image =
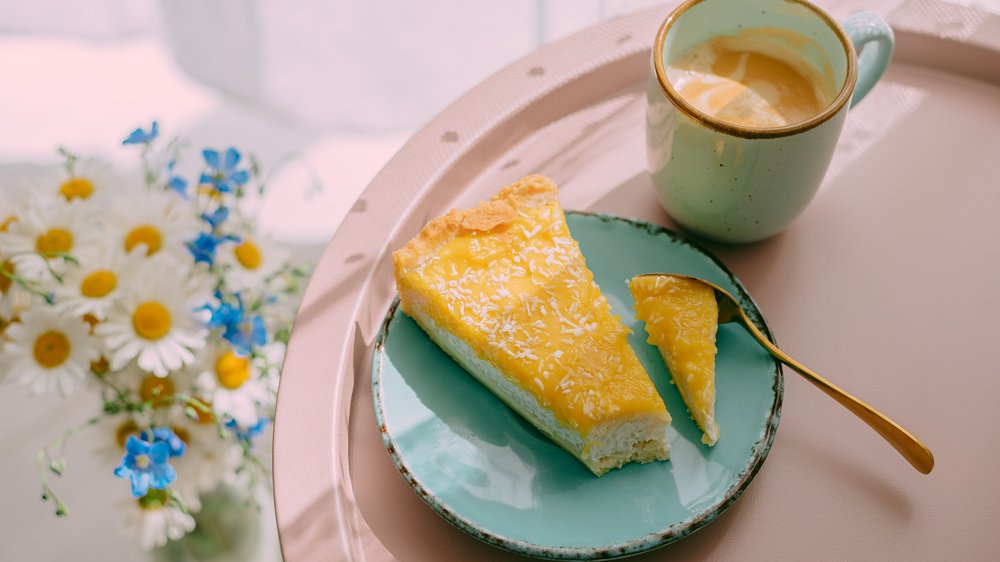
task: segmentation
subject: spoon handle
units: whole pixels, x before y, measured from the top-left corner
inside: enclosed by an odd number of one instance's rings
[[[930,473],[934,466],[934,457],[930,450],[911,434],[886,416],[859,399],[823,378],[783,352],[766,338],[741,311],[742,323],[759,343],[773,356],[792,368],[871,427],[901,454],[915,469],[924,474]]]

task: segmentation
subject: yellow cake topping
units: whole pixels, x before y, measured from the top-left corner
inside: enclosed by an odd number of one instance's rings
[[[470,211],[454,211],[430,223],[423,232],[395,255],[397,282],[403,308],[408,314],[417,306],[440,326],[467,343],[483,358],[536,397],[542,406],[552,411],[559,422],[585,435],[595,425],[630,414],[652,414],[670,423],[665,406],[628,343],[629,330],[623,325],[596,284],[576,241],[571,237],[552,182],[542,176],[529,176],[499,192],[490,202]]]
[[[702,441],[713,446],[719,436],[719,427],[715,419],[715,342],[718,323],[718,306],[712,289],[694,281],[675,277],[647,276],[630,279],[629,287],[634,299],[637,317],[645,322],[649,343],[657,346],[691,415],[704,433]]]

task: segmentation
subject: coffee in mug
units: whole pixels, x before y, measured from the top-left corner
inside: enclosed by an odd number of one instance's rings
[[[646,136],[648,170],[661,205],[680,226],[694,233],[723,242],[749,242],[764,239],[782,230],[803,211],[817,191],[833,155],[850,106],[860,101],[873,87],[889,64],[894,44],[892,30],[878,15],[861,12],[849,17],[842,25],[808,0],[687,0],[669,15],[657,33],[652,51],[647,95]]]
[[[753,29],[732,36],[716,37],[697,44],[680,55],[666,67],[666,75],[677,93],[699,110],[718,119],[737,125],[763,128],[784,126],[806,120],[818,114],[832,102],[837,93],[832,81],[792,51],[778,48],[765,40],[767,36],[792,33],[777,29]]]

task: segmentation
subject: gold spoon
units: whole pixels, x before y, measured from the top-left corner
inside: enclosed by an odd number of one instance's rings
[[[659,273],[648,273],[639,277],[673,277],[698,282],[713,289],[718,303],[718,320],[719,324],[735,321],[739,323],[775,358],[789,366],[866,423],[899,452],[915,469],[924,474],[930,473],[935,465],[932,452],[910,433],[887,417],[864,402],[818,375],[783,352],[766,338],[749,319],[734,297],[717,285],[702,279],[683,275]]]

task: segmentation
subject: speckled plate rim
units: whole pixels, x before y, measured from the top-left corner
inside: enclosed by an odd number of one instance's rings
[[[451,524],[473,537],[491,545],[520,554],[546,559],[563,560],[602,560],[630,556],[661,547],[682,539],[712,522],[735,502],[749,485],[765,461],[775,436],[779,422],[783,397],[783,372],[781,363],[774,361],[773,403],[764,421],[763,434],[750,450],[750,463],[744,468],[736,482],[725,491],[721,500],[690,519],[657,532],[646,534],[623,543],[594,547],[557,547],[545,546],[495,533],[471,521],[451,508],[440,498],[426,489],[415,476],[399,451],[386,425],[381,382],[385,343],[389,335],[390,324],[399,308],[398,295],[392,302],[381,325],[374,347],[372,358],[372,392],[375,415],[383,443],[395,467],[410,486],[431,509]],[[656,224],[609,214],[577,211],[565,211],[567,216],[589,217],[606,222],[615,221],[627,224],[652,236],[666,236],[673,243],[685,246],[710,259],[737,289],[736,296],[752,321],[771,342],[775,340],[759,308],[737,277],[715,256],[690,238],[680,233]]]

